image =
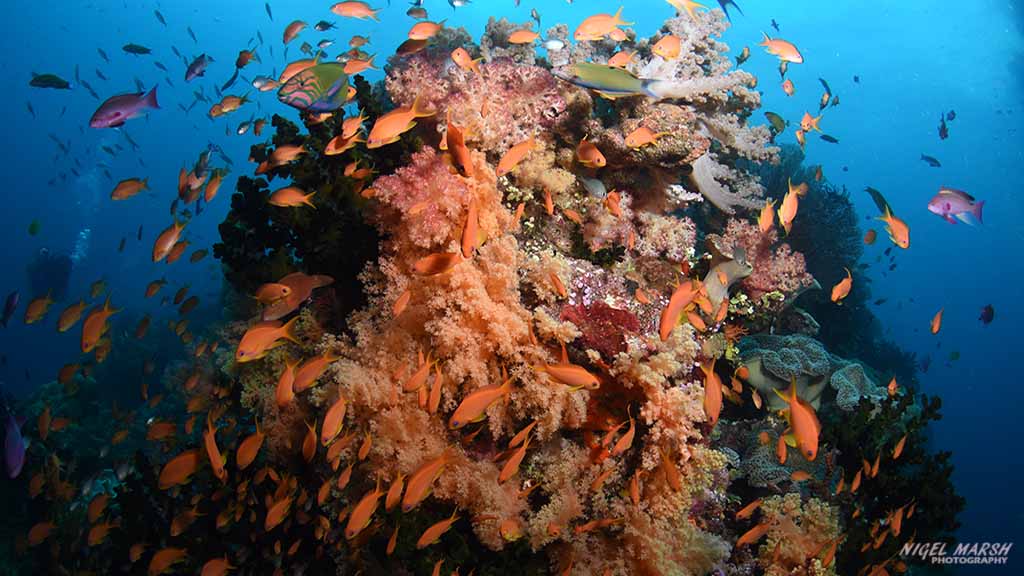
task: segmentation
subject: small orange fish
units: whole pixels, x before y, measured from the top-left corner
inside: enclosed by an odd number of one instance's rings
[[[652,52],[666,60],[673,60],[679,57],[681,49],[681,43],[679,38],[671,34],[667,34],[660,39],[652,48]]]
[[[908,249],[910,244],[909,235],[909,227],[904,221],[891,214],[887,205],[885,215],[876,219],[886,222],[886,228],[891,241],[899,247],[903,249]]]
[[[814,130],[821,132],[819,125],[822,116],[813,117],[807,112],[805,112],[801,120],[801,129],[803,132],[808,133]]]
[[[930,323],[930,331],[932,334],[936,334],[940,331],[941,327],[944,309],[939,308],[941,309],[935,314]]]
[[[839,303],[849,295],[852,287],[852,276],[848,268],[844,268],[846,271],[846,277],[840,281],[832,288],[831,297],[831,301],[835,303]]]
[[[608,60],[607,65],[611,67],[624,68],[635,60],[637,55],[635,51],[633,52],[620,51],[616,53]]]
[[[486,386],[475,390],[464,398],[449,419],[449,428],[455,430],[459,429],[472,422],[479,422],[485,418],[487,409],[496,402],[507,397],[511,390],[512,379],[508,378],[500,385]]]
[[[641,126],[631,132],[625,139],[625,143],[629,148],[636,149],[642,148],[643,146],[656,144],[657,140],[662,137],[670,134],[670,132],[659,132],[655,133],[648,128]]]
[[[238,449],[236,455],[236,464],[239,470],[243,470],[249,466],[255,459],[264,441],[265,435],[261,430],[258,421],[255,432],[246,438],[238,445]]]
[[[422,21],[416,23],[408,32],[408,38],[411,40],[428,40],[438,34],[444,25],[445,20],[439,21],[441,22]]]
[[[535,147],[535,139],[532,137],[524,141],[514,145],[502,156],[495,173],[499,177],[512,171]]]
[[[385,510],[388,511],[392,510],[400,501],[404,487],[404,474],[398,473],[388,490],[385,501]]]
[[[579,144],[576,150],[576,155],[579,162],[583,165],[590,168],[597,168],[604,167],[607,162],[604,156],[600,151],[593,143],[588,141],[585,136]]]
[[[43,318],[47,313],[54,301],[48,292],[46,296],[40,297],[33,300],[27,306],[24,318],[25,324],[32,324],[37,322]]]
[[[299,188],[294,186],[289,186],[275,191],[269,198],[268,203],[274,206],[281,207],[296,207],[304,205],[312,208],[316,208],[310,199],[317,193],[315,191],[308,194]]]
[[[347,408],[347,401],[343,396],[339,395],[338,399],[333,403],[326,413],[321,429],[321,444],[326,447],[335,439],[342,429]]]
[[[102,307],[93,308],[86,317],[82,326],[81,347],[82,353],[88,353],[95,349],[99,344],[101,339],[109,328],[108,319],[115,314],[122,310],[110,307],[110,299],[109,294],[106,300]]]
[[[364,2],[352,0],[339,2],[331,6],[330,11],[340,16],[349,17],[359,19],[372,19],[379,22],[377,14],[380,10],[374,10]]]
[[[720,377],[714,372],[715,359],[712,359],[709,366],[704,362],[701,363],[700,368],[704,372],[705,376],[703,407],[709,423],[714,427],[720,414],[722,406],[722,383]]]
[[[762,503],[762,499],[758,498],[751,502],[735,514],[735,518],[738,520],[742,520],[748,518],[760,507]]]
[[[187,551],[183,549],[179,548],[168,547],[160,550],[155,553],[151,559],[147,569],[147,576],[158,576],[167,572],[173,566],[187,558]]]
[[[308,360],[296,368],[293,386],[295,393],[301,393],[314,386],[320,377],[333,362],[337,361],[341,357],[331,352],[324,352],[326,353]]]
[[[742,535],[737,541],[735,546],[738,548],[754,543],[761,539],[768,531],[771,525],[766,523],[762,523],[755,526]]]
[[[659,324],[659,334],[661,341],[666,341],[679,322],[684,310],[698,297],[706,294],[706,289],[698,280],[684,282],[677,286],[661,314]]]
[[[786,79],[782,84],[782,89],[785,94],[790,97],[794,95],[796,91],[795,86],[791,79]]]
[[[227,555],[225,553],[225,556],[221,558],[214,558],[206,562],[203,566],[201,570],[200,576],[224,576],[235,567],[230,565]]]
[[[384,494],[381,490],[379,478],[377,484],[372,490],[365,494],[353,508],[349,516],[347,525],[345,529],[345,536],[347,540],[351,540],[356,537],[359,533],[369,525],[376,510],[379,504],[379,498]]]
[[[397,108],[378,118],[367,137],[367,148],[372,150],[398,141],[402,134],[412,129],[416,125],[415,118],[433,116],[435,112],[420,108],[420,97],[417,96],[410,107]]]
[[[462,254],[457,252],[451,253],[434,253],[419,259],[413,264],[413,272],[418,275],[423,276],[430,276],[440,274],[449,271],[462,261]]]
[[[362,128],[364,123],[367,118],[362,111],[359,116],[351,117],[345,119],[342,124],[342,131],[341,138],[345,140],[349,140],[359,132]]]
[[[159,486],[161,490],[166,490],[175,486],[186,484],[190,481],[198,466],[200,459],[199,452],[195,449],[191,449],[183,452],[173,458],[164,465],[159,476]]]
[[[537,40],[540,36],[539,34],[528,29],[521,29],[513,32],[509,35],[508,40],[509,44],[530,44]]]
[[[891,380],[887,387],[887,390],[890,397],[894,397],[898,392],[899,388],[895,376]]]
[[[402,512],[408,513],[417,507],[429,494],[432,484],[441,474],[452,457],[450,453],[446,451],[437,458],[423,463],[413,474],[408,477],[405,493],[402,499]]]
[[[818,449],[821,427],[813,407],[804,400],[798,397],[794,378],[791,384],[788,395],[784,395],[775,389],[775,393],[789,404],[789,420],[799,448],[807,461],[813,461],[816,457]]]
[[[300,343],[293,331],[297,320],[296,316],[283,325],[277,321],[260,322],[248,329],[241,339],[236,349],[235,358],[236,362],[241,363],[250,362],[262,358],[272,349],[282,344],[284,340],[289,340],[295,343]]]
[[[374,64],[375,55],[371,55],[370,58],[364,60],[358,59],[352,59],[345,63],[344,70],[345,74],[352,75],[361,73],[367,70],[379,70]]]
[[[873,229],[869,229],[865,234],[863,241],[866,245],[872,245],[875,243],[877,236],[877,232]]]
[[[59,316],[57,326],[59,332],[64,332],[70,329],[80,318],[86,306],[85,300],[82,300],[77,303],[69,305]]]
[[[186,223],[179,223],[175,220],[173,224],[162,232],[155,241],[152,253],[152,262],[158,262],[166,258],[171,252],[173,248],[178,242]]]
[[[904,448],[907,438],[906,433],[897,443],[893,449],[892,458],[895,460],[899,458]]]
[[[811,475],[807,472],[803,470],[797,470],[791,473],[790,477],[793,482],[802,482],[807,480],[811,478]]]
[[[797,186],[793,186],[791,180],[788,183],[789,190],[785,196],[782,203],[778,209],[779,220],[788,235],[798,211],[799,205],[799,197],[807,194],[808,187],[805,182]]]
[[[794,63],[798,64],[803,63],[803,58],[796,46],[789,42],[778,38],[774,39],[770,38],[767,34],[763,34],[764,39],[759,45],[765,47],[767,53],[777,56],[781,61]]]
[[[626,22],[621,18],[622,8],[621,6],[616,13],[612,15],[602,13],[591,16],[585,19],[574,32],[574,39],[578,41],[592,41],[599,40],[611,34],[617,27],[632,25],[632,22]]]
[[[264,526],[264,531],[269,532],[282,523],[290,512],[293,501],[292,496],[285,496],[279,500],[275,501],[268,509],[265,519]]]
[[[227,472],[225,468],[226,457],[221,454],[216,442],[216,428],[213,423],[212,414],[208,412],[207,423],[207,429],[203,435],[204,443],[214,476],[223,483],[227,481]]]
[[[454,63],[464,70],[471,71],[480,74],[479,63],[483,58],[472,59],[469,53],[464,48],[460,47],[452,51],[451,56]]]
[[[457,507],[450,517],[434,524],[427,528],[418,540],[416,544],[416,549],[422,549],[438,541],[451,527],[458,519],[458,511]]]

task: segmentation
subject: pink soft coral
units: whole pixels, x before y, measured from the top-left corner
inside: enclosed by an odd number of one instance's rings
[[[447,54],[425,51],[406,59],[389,71],[386,84],[390,98],[399,105],[409,105],[417,95],[425,106],[438,111],[438,118],[444,118],[449,112],[454,123],[467,128],[467,142],[476,148],[491,152],[503,152],[513,145],[552,127],[567,109],[567,102],[561,91],[563,87],[548,70],[537,66],[524,65],[503,59],[480,65],[480,74],[463,70],[452,64]]]
[[[805,259],[801,253],[793,251],[787,243],[777,245],[778,237],[774,228],[763,234],[755,224],[742,220],[730,219],[724,232],[719,235],[708,235],[708,241],[729,256],[737,246],[745,250],[747,260],[753,267],[753,273],[742,282],[742,286],[750,297],[756,300],[768,292],[777,291],[787,294],[795,293],[814,285],[816,280],[806,271]]]

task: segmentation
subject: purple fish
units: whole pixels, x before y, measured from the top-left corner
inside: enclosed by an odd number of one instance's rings
[[[928,210],[955,225],[957,219],[967,224],[982,223],[982,211],[985,201],[977,201],[971,195],[959,190],[944,187],[928,202]]]
[[[5,434],[5,462],[9,478],[16,478],[20,473],[24,464],[25,458],[26,446],[20,431],[20,427],[24,420],[9,413]]]
[[[204,76],[208,64],[214,60],[204,53],[197,57],[193,61],[188,67],[185,76],[185,81],[189,82],[198,77]]]
[[[0,318],[0,324],[6,327],[10,318],[12,317],[17,308],[20,297],[18,291],[14,291],[7,296],[2,318]]]
[[[97,128],[113,128],[122,126],[127,120],[142,115],[147,108],[159,109],[156,96],[156,86],[148,93],[141,92],[118,95],[111,97],[101,104],[90,120],[90,127]]]

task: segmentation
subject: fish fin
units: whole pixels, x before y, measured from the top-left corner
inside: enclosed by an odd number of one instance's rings
[[[949,223],[955,225],[958,221],[952,217],[948,214],[947,214],[942,217]]]
[[[298,315],[284,324],[281,328],[282,333],[282,337],[292,341],[297,344],[302,344],[295,335],[294,332],[294,327],[298,319]]]
[[[983,224],[982,212],[985,201],[983,200],[974,204],[971,211],[972,216],[976,219],[979,224]]]
[[[155,85],[151,90],[144,98],[144,104],[150,108],[159,109],[160,107],[157,101],[157,89],[158,85]]]

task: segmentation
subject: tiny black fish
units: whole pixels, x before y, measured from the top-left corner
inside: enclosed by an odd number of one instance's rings
[[[820,137],[823,141],[834,144],[838,144],[839,142],[840,141],[836,138],[827,134],[822,134]]]
[[[931,167],[935,167],[936,168],[941,167],[941,163],[935,158],[922,153],[920,159],[925,162]]]
[[[940,118],[940,124],[938,130],[939,135],[941,140],[947,139],[949,135],[948,127],[946,121],[944,114]]]
[[[987,325],[993,321],[994,317],[994,308],[990,303],[982,308],[981,315],[980,313],[979,320],[985,325]]]
[[[886,298],[882,298],[874,301],[874,305],[879,306],[887,302],[887,300]]]

